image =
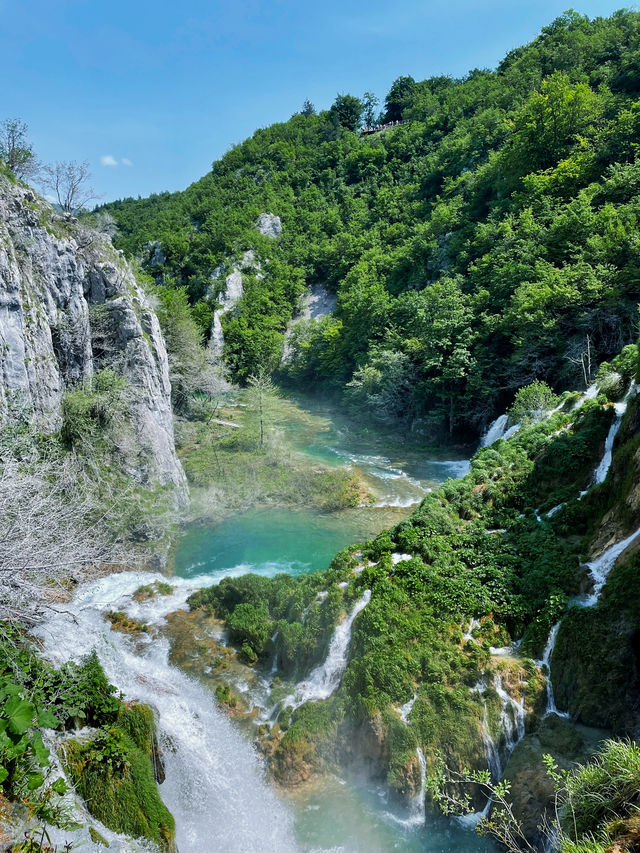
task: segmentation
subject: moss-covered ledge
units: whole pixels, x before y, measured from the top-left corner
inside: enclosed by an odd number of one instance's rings
[[[157,748],[153,710],[146,705],[131,703],[124,706],[114,726],[100,728],[91,738],[77,738],[66,741],[61,749],[61,757],[78,793],[84,800],[90,813],[110,829],[137,838],[145,838],[157,844],[164,853],[175,853],[175,820],[161,799],[157,783]]]

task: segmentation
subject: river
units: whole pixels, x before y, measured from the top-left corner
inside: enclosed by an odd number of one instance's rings
[[[174,663],[181,655],[167,626],[168,615],[183,608],[192,589],[218,582],[225,575],[249,572],[298,574],[325,568],[339,549],[370,537],[408,514],[411,507],[448,476],[459,476],[469,469],[466,460],[432,459],[415,448],[408,450],[373,432],[355,432],[342,417],[321,406],[310,410],[291,404],[301,414],[280,425],[286,443],[313,460],[357,470],[374,499],[371,505],[324,514],[307,509],[276,506],[256,508],[233,515],[220,522],[195,526],[185,531],[176,553],[172,594],[140,602],[131,597],[138,587],[155,579],[152,574],[127,572],[108,576],[81,589],[74,601],[53,615],[41,632],[48,655],[56,662],[78,658],[95,646],[110,680],[127,698],[145,701],[157,708],[160,742],[164,747],[167,775],[160,792],[176,818],[179,853],[275,853],[324,851],[328,853],[388,853],[399,850],[409,853],[476,853],[490,849],[490,844],[451,821],[424,815],[423,801],[407,807],[392,801],[384,787],[333,775],[287,795],[277,793],[266,779],[262,763],[243,730],[219,710],[204,672]],[[110,630],[103,614],[112,609],[124,611],[155,629],[148,635],[136,638]],[[112,848],[123,852],[136,849],[111,833]],[[74,837],[80,851],[93,849],[82,833]]]

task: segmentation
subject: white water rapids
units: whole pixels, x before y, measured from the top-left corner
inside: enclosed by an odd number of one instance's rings
[[[507,427],[508,419],[508,414],[502,414],[491,423],[485,433],[481,438],[480,447],[488,447],[504,436]]]
[[[112,575],[80,589],[72,603],[61,607],[39,631],[44,642],[47,657],[58,665],[68,660],[77,660],[95,648],[109,680],[129,699],[135,699],[153,706],[158,712],[158,735],[165,763],[166,779],[160,788],[161,796],[176,819],[176,843],[181,853],[203,853],[211,850],[238,853],[294,853],[293,818],[266,781],[262,765],[255,751],[223,713],[218,710],[210,692],[169,663],[169,643],[163,638],[149,640],[140,647],[140,642],[111,629],[102,614],[113,608],[126,611],[149,624],[159,624],[165,615],[180,606],[192,590],[212,582],[211,578],[179,583],[175,594],[137,603],[128,598],[141,584],[152,582],[155,578],[147,573],[122,573]]]

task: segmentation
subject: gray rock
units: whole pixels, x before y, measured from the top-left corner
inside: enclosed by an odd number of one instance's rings
[[[161,266],[165,263],[166,257],[163,251],[161,243],[158,241],[150,241],[145,244],[143,248],[148,254],[149,259],[148,262],[151,267]]]
[[[174,485],[177,504],[187,503],[188,495],[185,476],[175,451],[167,354],[158,321],[137,282],[134,273],[105,236],[82,228],[75,219],[65,218],[30,191],[0,176],[0,423],[12,415],[14,400],[30,408],[41,429],[55,432],[62,424],[61,405],[65,390],[83,381],[108,363],[126,379],[129,389],[127,414],[135,446],[127,449],[123,465],[141,485]]]
[[[280,217],[270,213],[262,213],[258,218],[256,222],[256,226],[260,233],[271,238],[277,238],[282,232],[282,226]]]

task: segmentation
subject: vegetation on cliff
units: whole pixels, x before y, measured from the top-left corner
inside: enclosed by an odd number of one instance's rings
[[[293,579],[289,576],[226,578],[218,585],[192,595],[191,607],[208,606],[229,625],[231,638],[251,661],[276,662],[282,679],[302,678],[325,655],[333,624],[369,588],[372,599],[353,624],[347,667],[338,692],[314,712],[307,704],[290,713],[284,707],[279,719],[280,739],[272,754],[272,766],[282,781],[294,781],[329,761],[370,759],[377,772],[383,772],[392,786],[408,794],[415,787],[414,758],[419,745],[431,761],[442,751],[457,767],[486,765],[480,732],[486,704],[489,728],[498,743],[504,735],[499,724],[500,701],[492,684],[496,674],[529,712],[544,707],[544,679],[533,659],[540,658],[550,630],[564,612],[569,598],[582,590],[586,578],[579,559],[592,537],[584,525],[585,540],[575,536],[572,520],[580,513],[595,513],[602,485],[580,499],[599,460],[613,412],[605,397],[585,401],[566,394],[558,410],[542,421],[525,426],[510,439],[480,450],[472,460],[470,473],[461,480],[451,480],[426,498],[409,518],[357,550],[355,546],[339,555],[329,571]],[[522,639],[523,660],[492,657],[492,647],[503,646]],[[414,698],[407,722],[402,721],[397,709]],[[545,513],[564,501],[565,508],[546,518]],[[286,691],[276,690],[273,699],[282,699]]]
[[[368,416],[400,425],[421,416],[433,427],[476,429],[509,403],[516,389],[542,378],[555,388],[578,387],[595,365],[633,340],[638,298],[637,213],[639,168],[636,159],[640,81],[637,54],[640,13],[623,10],[609,18],[590,18],[570,11],[552,23],[529,45],[511,51],[493,71],[475,69],[462,79],[437,77],[422,81],[397,80],[387,98],[389,111],[406,123],[378,134],[359,136],[339,105],[318,115],[306,110],[284,123],[261,129],[214,164],[210,173],[183,192],[121,201],[108,206],[120,225],[119,246],[142,257],[148,271],[167,287],[183,287],[205,332],[225,279],[215,270],[253,248],[261,267],[244,276],[244,298],[222,317],[226,362],[238,380],[280,364],[285,329],[305,283],[322,282],[338,294],[334,315],[296,325],[283,374],[290,383],[342,391]],[[276,239],[260,234],[253,225],[264,210],[282,217],[283,231]]]
[[[16,800],[27,806],[28,816],[35,821],[68,827],[72,822],[62,798],[68,787],[62,775],[56,778],[52,768],[50,748],[43,741],[43,730],[59,736],[48,740],[60,753],[76,789],[85,800],[89,812],[110,829],[157,842],[167,851],[173,848],[173,819],[161,800],[154,775],[157,759],[153,712],[147,706],[124,703],[109,683],[94,652],[79,664],[69,663],[56,670],[40,657],[25,634],[14,626],[0,625],[0,794],[11,801]],[[77,741],[67,736],[79,728],[86,730],[94,732],[90,738]]]

